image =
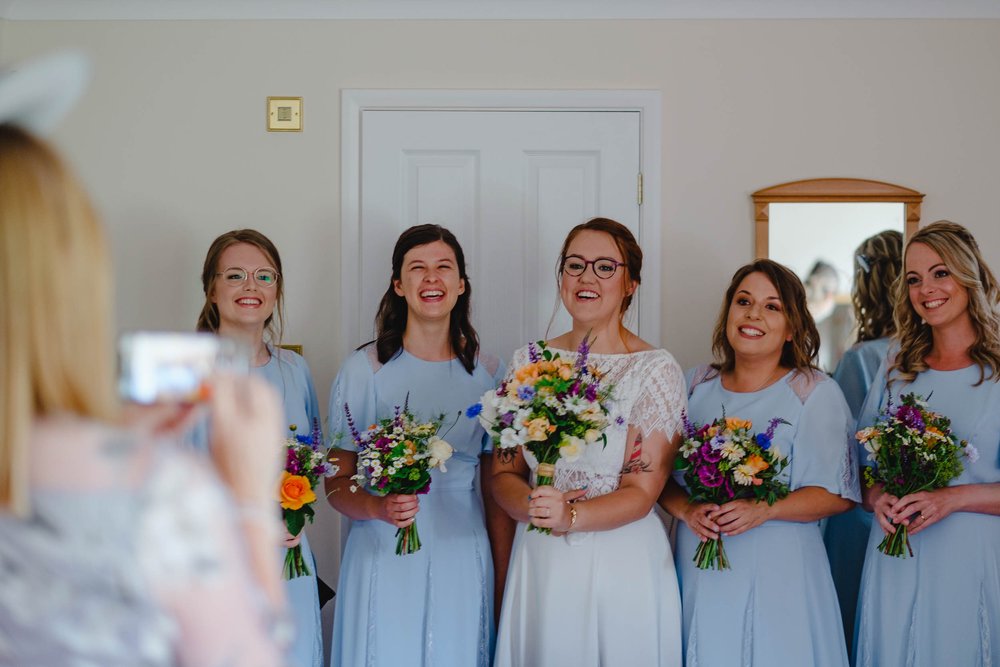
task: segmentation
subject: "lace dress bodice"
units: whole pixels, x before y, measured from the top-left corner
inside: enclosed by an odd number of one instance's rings
[[[645,438],[657,431],[671,438],[679,429],[682,411],[686,408],[686,394],[683,373],[671,354],[665,350],[656,349],[628,354],[589,354],[589,362],[604,373],[603,385],[613,385],[612,398],[608,406],[610,423],[606,430],[607,444],[603,448],[599,441],[585,447],[581,456],[571,463],[561,459],[556,463],[554,487],[562,491],[587,488],[585,499],[607,494],[618,489],[625,460],[629,427]],[[526,345],[515,352],[511,367],[516,369],[530,362],[529,353]],[[532,472],[530,481],[534,484],[537,459],[524,448],[524,456]],[[561,357],[575,360],[576,352],[558,350]]]

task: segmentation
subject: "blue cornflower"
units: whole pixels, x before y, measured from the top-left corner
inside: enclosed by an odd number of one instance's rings
[[[765,433],[758,433],[756,436],[756,442],[759,447],[763,450],[768,450],[771,445],[771,438]]]
[[[466,409],[465,413],[467,418],[474,418],[478,416],[483,410],[483,406],[481,402],[477,402],[477,403],[470,406]]]
[[[523,401],[529,401],[533,398],[535,394],[535,390],[533,386],[527,385],[523,385],[518,388],[517,394],[519,398]]]

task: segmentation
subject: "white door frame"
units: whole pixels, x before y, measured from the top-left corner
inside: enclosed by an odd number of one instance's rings
[[[661,282],[661,208],[660,195],[661,171],[661,92],[652,90],[492,90],[344,89],[341,95],[341,324],[342,350],[344,358],[360,341],[353,340],[360,325],[360,307],[357,281],[360,269],[361,181],[361,116],[365,110],[487,110],[639,111],[640,116],[640,158],[644,192],[639,214],[639,229],[645,253],[643,284],[639,291],[640,306],[643,313],[641,335],[653,345],[660,345]]]

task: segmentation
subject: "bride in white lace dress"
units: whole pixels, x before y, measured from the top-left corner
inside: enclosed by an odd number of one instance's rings
[[[563,303],[573,318],[573,329],[547,343],[569,359],[586,335],[593,341],[590,359],[614,386],[606,446],[590,445],[575,463],[557,462],[553,486],[532,487],[537,460],[519,448],[507,459],[498,453],[494,465],[494,495],[507,512],[519,522],[502,608],[495,660],[496,667],[538,665],[584,667],[588,666],[681,665],[680,606],[677,581],[666,531],[653,509],[672,464],[679,441],[679,427],[686,400],[682,371],[668,351],[654,348],[623,327],[622,320],[640,280],[642,252],[629,230],[616,222],[598,217],[571,230],[561,252],[560,292]],[[516,369],[529,361],[527,347],[516,351],[510,367]],[[552,530],[552,535],[525,531],[529,523]]]

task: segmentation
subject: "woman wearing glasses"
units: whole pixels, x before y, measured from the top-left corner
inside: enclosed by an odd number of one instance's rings
[[[591,444],[573,463],[561,458],[555,466],[553,486],[534,486],[537,459],[519,447],[494,454],[494,494],[501,506],[519,523],[502,608],[495,664],[502,667],[513,665],[681,665],[680,602],[670,545],[663,525],[653,510],[677,451],[682,412],[686,405],[683,374],[670,353],[654,347],[623,326],[623,319],[641,280],[642,252],[630,230],[614,220],[597,218],[571,229],[560,254],[557,280],[563,305],[572,317],[572,329],[546,343],[564,358],[573,358],[585,337],[591,341],[590,363],[597,366],[613,389],[606,446]],[[530,362],[528,347],[515,352],[511,368],[519,368]],[[552,530],[552,535],[526,530],[529,523]]]
[[[283,307],[283,289],[281,279],[281,261],[276,246],[265,236],[252,228],[223,233],[210,246],[203,265],[202,280],[206,301],[197,322],[197,330],[240,340],[250,348],[253,370],[276,388],[284,403],[286,425],[295,425],[298,433],[308,433],[320,419],[318,403],[309,368],[301,355],[280,348]],[[319,667],[322,663],[322,637],[315,564],[306,535],[302,532],[294,537],[286,533],[284,547],[291,547],[300,542],[304,558],[311,566],[311,574],[285,581],[295,625],[295,633],[290,660],[293,667]]]
[[[489,667],[494,639],[494,557],[501,575],[504,571],[513,527],[490,497],[490,443],[478,421],[460,414],[496,385],[503,368],[496,357],[479,351],[478,336],[470,321],[471,287],[461,246],[450,231],[438,225],[424,224],[407,229],[399,236],[392,254],[390,280],[376,316],[376,340],[363,345],[346,360],[333,384],[329,413],[332,432],[339,440],[337,476],[327,479],[328,502],[352,521],[341,564],[332,640],[332,666],[433,667],[442,666]],[[424,495],[392,494],[381,496],[352,488],[358,461],[345,406],[360,431],[405,405],[420,421],[445,415],[445,439],[455,449],[445,471],[432,469],[430,490]],[[410,525],[417,520],[422,547],[413,554],[396,555],[396,530]],[[481,478],[482,500],[477,490]]]

